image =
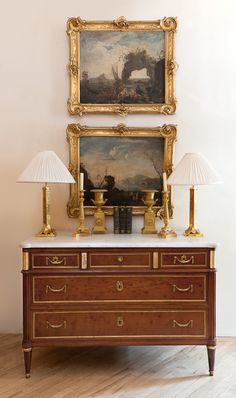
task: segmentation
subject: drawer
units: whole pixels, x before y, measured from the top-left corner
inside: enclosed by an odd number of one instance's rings
[[[207,256],[208,252],[203,250],[196,251],[192,250],[182,250],[174,252],[174,251],[167,253],[169,252],[162,252],[160,255],[160,265],[162,268],[169,267],[202,267],[206,267],[208,263],[207,262]]]
[[[90,253],[88,255],[88,268],[105,269],[112,269],[117,268],[121,269],[130,268],[151,268],[151,253],[147,251],[130,251],[122,250],[117,252],[113,251],[105,251]]]
[[[81,302],[85,301],[89,302],[120,301],[126,302],[163,301],[206,301],[206,275],[183,276],[171,275],[164,276],[150,275],[135,276],[119,275],[112,276],[108,275],[103,276],[98,275],[96,276],[78,276],[64,277],[62,276],[48,277],[37,276],[33,277],[33,299],[34,303]]]
[[[152,337],[187,337],[191,336],[198,337],[206,337],[206,312],[202,310],[182,311],[175,310],[171,311],[154,311],[105,311],[43,312],[37,312],[33,313],[33,338],[36,339],[48,338],[46,339],[65,338],[84,338],[135,337],[143,338]]]
[[[32,253],[31,256],[31,260],[32,268],[51,268],[49,269],[56,268],[76,268],[80,267],[80,254],[78,253],[72,254],[74,253],[58,252],[47,252],[45,253]]]

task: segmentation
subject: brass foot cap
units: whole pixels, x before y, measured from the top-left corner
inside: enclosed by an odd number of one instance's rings
[[[214,375],[214,371],[209,371],[209,375],[212,376]]]
[[[25,378],[30,378],[30,373],[26,373],[25,376]]]

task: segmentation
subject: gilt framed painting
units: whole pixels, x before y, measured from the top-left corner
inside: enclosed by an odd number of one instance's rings
[[[160,127],[128,127],[123,124],[113,127],[89,127],[78,124],[69,124],[67,128],[67,140],[69,144],[69,169],[77,183],[70,185],[70,196],[68,204],[68,217],[78,217],[78,177],[80,172],[84,172],[85,206],[85,214],[94,214],[94,207],[92,203],[93,196],[92,189],[106,189],[105,197],[107,201],[103,208],[106,214],[113,214],[113,206],[132,206],[134,214],[143,214],[145,210],[143,199],[144,195],[142,191],[147,189],[158,190],[156,194],[156,212],[162,209],[163,171],[169,176],[172,171],[174,144],[176,140],[176,125],[164,125]],[[173,209],[171,187],[169,187],[170,195],[170,213]]]
[[[176,102],[174,92],[174,78],[176,67],[174,56],[174,37],[177,26],[177,20],[171,17],[152,21],[127,21],[123,16],[113,21],[86,21],[79,18],[69,18],[67,24],[67,30],[70,46],[70,58],[68,68],[70,76],[70,95],[68,101],[69,114],[78,115],[89,113],[112,113],[125,116],[130,113],[150,113],[173,114],[176,109]]]

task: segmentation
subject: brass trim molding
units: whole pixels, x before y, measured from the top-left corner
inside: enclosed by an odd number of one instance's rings
[[[211,269],[215,269],[216,268],[215,259],[215,250],[210,250],[210,267]]]
[[[70,50],[68,70],[70,78],[70,95],[67,104],[70,115],[82,115],[88,113],[111,113],[122,116],[125,116],[130,113],[159,113],[167,115],[174,114],[176,110],[176,101],[174,91],[174,82],[175,72],[178,68],[174,58],[174,38],[177,27],[177,18],[169,17],[157,20],[141,21],[128,21],[123,16],[111,21],[89,21],[83,20],[79,17],[75,18],[69,18],[67,22],[67,33],[69,37],[69,42]],[[165,103],[143,104],[88,104],[80,102],[80,32],[85,32],[100,31],[106,32],[113,31],[161,31],[165,33]]]
[[[24,271],[28,271],[29,269],[29,252],[27,252],[23,251],[22,254],[22,270]]]
[[[157,252],[153,252],[153,269],[158,269],[159,264],[158,263],[158,259],[159,253]]]
[[[171,124],[158,127],[129,127],[124,124],[119,124],[113,127],[94,127],[82,126],[79,124],[69,124],[67,127],[67,141],[69,145],[69,170],[73,176],[76,182],[75,184],[70,184],[70,191],[69,200],[67,204],[67,212],[69,217],[73,218],[77,218],[79,214],[79,198],[78,181],[80,161],[80,137],[96,136],[105,137],[114,136],[137,137],[159,137],[164,139],[164,161],[163,168],[166,172],[168,178],[173,170],[173,154],[174,144],[177,138],[177,130],[176,125]],[[144,214],[146,207],[144,206],[133,206],[133,214]],[[169,187],[170,198],[169,201],[169,207],[170,215],[173,215],[173,205],[172,188]],[[86,215],[93,215],[95,210],[95,206],[85,206],[84,210]],[[113,206],[104,206],[103,210],[106,215],[113,215]],[[153,208],[159,217],[161,214],[162,208],[160,205]]]

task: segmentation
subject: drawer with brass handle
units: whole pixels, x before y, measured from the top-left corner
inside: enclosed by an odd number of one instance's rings
[[[31,254],[30,261],[33,269],[46,269],[75,268],[79,268],[80,266],[80,256],[79,252],[78,254],[67,253],[64,251],[60,253],[60,252],[53,251],[55,252],[49,251],[51,252],[46,252],[42,253],[36,252]]]
[[[120,252],[116,252],[107,250],[108,251],[99,251],[95,253],[88,253],[88,268],[95,269],[106,269],[106,272],[115,268],[130,269],[150,269],[152,265],[152,256],[150,252],[140,251],[132,251],[132,252],[124,250]]]
[[[195,252],[191,250],[192,251],[186,251],[184,252],[180,251],[167,253],[169,252],[162,252],[160,256],[160,265],[162,268],[169,267],[174,267],[178,268],[183,267],[206,267],[208,263],[207,261],[208,257],[207,255],[208,255],[207,251],[197,251]]]
[[[133,276],[117,274],[118,275],[103,275],[57,276],[33,276],[33,303],[85,302],[113,302],[117,301],[126,302],[176,302],[181,301],[202,302],[206,301],[207,293],[206,275],[193,275],[189,276],[171,275],[147,275]]]
[[[33,339],[48,338],[80,338],[135,337],[143,338],[152,337],[187,337],[192,336],[205,337],[207,332],[206,329],[206,312],[202,310],[132,310],[116,311],[118,310],[87,310],[81,311],[33,312]]]

